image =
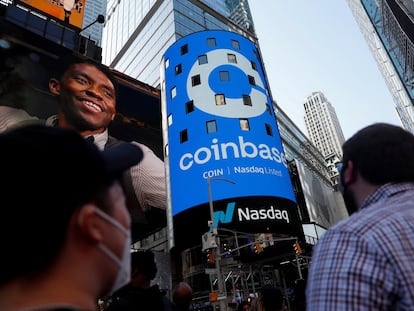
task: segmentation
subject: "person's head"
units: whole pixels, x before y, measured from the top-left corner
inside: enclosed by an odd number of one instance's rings
[[[272,285],[266,285],[262,287],[261,295],[262,293],[261,299],[263,306],[264,310],[267,311],[277,311],[282,310],[283,306],[283,295],[280,289],[275,287]]]
[[[41,283],[55,273],[65,271],[58,268],[66,263],[75,271],[69,277],[79,278],[83,275],[75,276],[77,267],[92,266],[90,278],[94,278],[96,295],[104,295],[113,288],[115,282],[119,282],[122,260],[129,260],[129,239],[130,217],[125,204],[125,198],[118,180],[123,171],[136,164],[143,158],[141,149],[130,144],[123,144],[102,152],[93,144],[88,142],[73,130],[34,125],[20,128],[0,135],[0,196],[3,223],[0,227],[0,240],[2,247],[2,265],[0,269],[0,288],[14,282],[22,282],[26,285]],[[83,262],[79,262],[84,253],[89,258]]]
[[[241,301],[239,305],[238,306],[237,311],[249,311],[250,309],[250,305],[248,301]]]
[[[358,199],[358,191],[362,188],[354,186],[359,180],[363,180],[368,184],[374,188],[390,182],[414,182],[414,148],[414,137],[412,134],[400,127],[383,123],[377,123],[361,129],[344,143],[342,148],[343,152],[342,166],[340,174],[340,184],[346,205],[350,214],[356,211],[362,198]]]
[[[151,250],[140,250],[131,253],[131,286],[139,288],[147,288],[150,286],[150,282],[154,279],[157,273],[157,267],[154,254]]]
[[[179,282],[174,289],[172,299],[173,299],[173,303],[177,306],[181,306],[185,309],[188,309],[191,303],[193,298],[193,294],[191,286],[186,282]]]
[[[100,132],[104,131],[115,117],[116,113],[116,96],[117,82],[111,73],[102,65],[88,59],[73,59],[72,57],[62,58],[56,77],[50,78],[49,85],[49,89],[53,94],[58,95],[59,105],[59,126],[72,128],[80,132]]]

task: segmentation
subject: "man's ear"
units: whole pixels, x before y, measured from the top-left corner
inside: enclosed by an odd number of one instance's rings
[[[101,226],[102,222],[101,220],[95,211],[96,206],[92,204],[85,204],[81,209],[78,215],[78,225],[82,233],[89,239],[93,241],[98,242],[102,240],[103,236]]]
[[[351,184],[356,180],[357,172],[352,160],[349,160],[347,163],[346,169],[344,170],[343,175],[343,181],[345,185],[347,185]]]
[[[50,92],[56,95],[59,95],[60,93],[60,84],[59,80],[55,78],[51,78],[49,81],[49,88]]]

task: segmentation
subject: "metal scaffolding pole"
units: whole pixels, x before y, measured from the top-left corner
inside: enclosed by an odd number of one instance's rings
[[[218,246],[215,249],[215,267],[217,276],[218,290],[218,296],[220,308],[221,311],[226,311],[227,307],[225,302],[223,298],[224,292],[224,287],[223,280],[220,267],[220,260],[221,258],[219,241],[216,240]],[[232,180],[224,178],[208,177],[207,180],[209,203],[211,222],[211,226],[213,234],[217,239],[217,229],[215,225],[214,214],[213,201],[211,187],[211,180],[222,180],[234,184],[236,183]]]

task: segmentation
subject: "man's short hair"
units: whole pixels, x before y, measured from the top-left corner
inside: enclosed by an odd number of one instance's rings
[[[412,134],[400,127],[383,123],[377,123],[361,129],[343,144],[343,170],[346,166],[348,161],[351,160],[359,171],[362,177],[369,182],[376,185],[381,185],[390,182],[414,182],[414,137]]]
[[[131,253],[131,270],[134,271],[134,269],[138,269],[140,273],[144,275],[147,279],[152,280],[154,279],[157,273],[157,265],[156,265],[154,253],[150,250],[140,250]]]
[[[186,282],[181,282],[174,288],[173,293],[173,301],[176,305],[189,306],[193,298],[193,295],[191,286]]]
[[[60,82],[65,73],[73,66],[77,64],[88,64],[92,65],[97,69],[103,73],[112,83],[114,87],[115,93],[115,98],[117,98],[118,90],[118,83],[115,77],[111,72],[109,68],[102,64],[92,59],[79,56],[76,56],[72,54],[68,54],[61,57],[53,62],[55,63],[53,67],[52,78],[57,78]]]

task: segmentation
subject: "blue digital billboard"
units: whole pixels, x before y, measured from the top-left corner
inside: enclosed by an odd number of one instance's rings
[[[209,202],[208,178],[211,184],[211,196],[214,201],[256,197],[279,198],[288,205],[295,206],[295,200],[284,153],[268,87],[258,49],[253,42],[236,33],[218,30],[197,32],[181,39],[168,48],[163,57],[161,67],[161,96],[163,120],[165,163],[167,170],[169,196],[173,216],[177,215],[192,208]],[[272,215],[278,214],[280,219],[288,217],[279,207],[273,205]],[[238,210],[238,215],[250,215],[250,203],[245,210]],[[256,210],[257,215],[268,213],[268,208],[262,211]]]

